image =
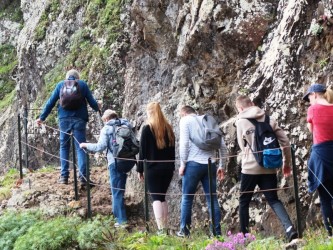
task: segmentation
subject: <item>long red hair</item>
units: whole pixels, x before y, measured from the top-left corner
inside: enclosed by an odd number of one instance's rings
[[[148,118],[147,122],[156,138],[157,148],[160,149],[173,146],[175,145],[175,136],[172,127],[165,117],[161,110],[160,104],[157,102],[152,102],[147,105],[147,108]],[[168,140],[167,142],[166,140],[166,136],[164,135],[167,135]],[[167,144],[168,141],[168,145]]]

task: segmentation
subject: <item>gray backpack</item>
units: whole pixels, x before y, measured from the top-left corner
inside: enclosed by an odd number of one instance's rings
[[[194,131],[198,131],[197,132],[190,136],[190,140],[199,148],[203,150],[216,150],[220,148],[221,147],[222,133],[219,128],[218,124],[215,119],[211,115],[205,114],[206,115],[198,116],[194,116],[196,122]]]

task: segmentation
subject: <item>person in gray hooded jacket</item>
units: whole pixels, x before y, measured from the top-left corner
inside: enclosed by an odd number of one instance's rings
[[[125,125],[132,128],[131,124],[125,119],[119,119],[117,114],[115,111],[108,109],[103,113],[102,119],[105,124],[100,133],[99,139],[97,143],[81,143],[80,146],[81,148],[85,148],[90,151],[95,152],[99,152],[107,149],[107,157],[110,174],[110,181],[112,196],[112,207],[113,213],[116,219],[115,228],[120,226],[125,227],[127,223],[127,219],[125,207],[124,202],[124,196],[127,177],[127,173],[132,169],[136,162],[134,158],[131,160],[115,160],[109,144],[113,136],[114,125]]]

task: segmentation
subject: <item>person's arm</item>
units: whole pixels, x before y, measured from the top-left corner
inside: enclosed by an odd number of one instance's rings
[[[99,112],[99,106],[97,102],[93,96],[91,91],[90,90],[90,89],[86,82],[82,81],[81,81],[84,85],[86,89],[86,93],[85,97],[87,101],[91,108],[97,112],[98,110]]]
[[[312,125],[313,110],[311,106],[310,106],[307,112],[307,127],[312,134],[313,131],[313,123]]]
[[[180,162],[179,175],[182,176],[184,175],[185,171],[186,164],[188,157],[189,151],[190,131],[189,125],[185,116],[180,120],[179,129],[180,127],[179,138],[179,148]]]
[[[142,130],[140,140],[139,160],[139,161],[137,165],[137,169],[136,169],[138,173],[142,174],[144,170],[143,161],[145,159],[147,159],[147,155],[148,139],[148,133],[150,129],[149,125],[145,125]]]
[[[221,146],[219,150],[219,158],[220,158],[219,162],[219,166],[217,170],[217,176],[219,180],[223,180],[225,176],[225,168],[227,160],[228,153],[227,150],[225,143],[222,137],[221,140]]]
[[[40,116],[37,120],[38,125],[39,124],[46,120],[46,119],[59,99],[60,97],[60,90],[63,84],[63,80],[62,82],[59,82],[46,103]]]
[[[80,146],[81,148],[85,148],[89,151],[94,152],[100,152],[106,149],[107,148],[110,137],[106,132],[106,127],[103,127],[100,134],[99,139],[97,143],[81,143]]]

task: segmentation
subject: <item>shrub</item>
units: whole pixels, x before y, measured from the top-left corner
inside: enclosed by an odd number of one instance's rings
[[[37,223],[30,227],[27,233],[17,239],[14,245],[14,250],[36,250],[34,249],[45,250],[65,249],[77,246],[77,240],[78,232],[77,228],[81,221],[79,217],[69,218],[59,217],[48,221],[41,221]]]

